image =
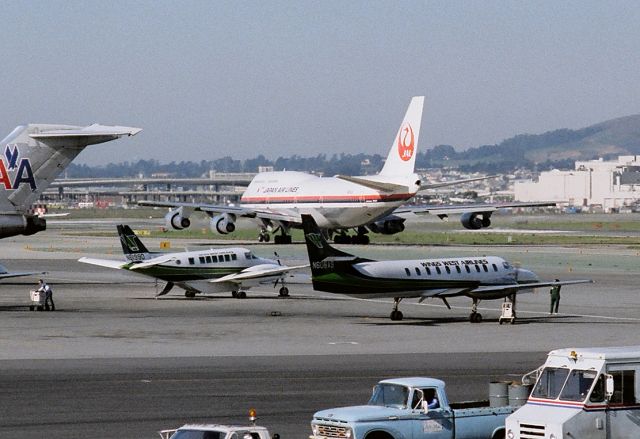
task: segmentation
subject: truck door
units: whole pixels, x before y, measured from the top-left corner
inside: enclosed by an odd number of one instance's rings
[[[608,373],[613,376],[614,384],[614,392],[608,404],[607,413],[607,439],[630,439],[640,437],[640,395],[638,377],[638,371],[640,371],[640,364],[626,364],[624,365],[611,365],[608,369]]]
[[[426,388],[420,389],[422,393],[414,391],[412,408],[416,411],[416,417],[412,427],[412,435],[413,439],[452,439],[453,431],[452,414],[448,408],[446,409],[441,407],[436,388]],[[426,413],[422,408],[420,402],[421,399],[431,406]],[[421,398],[422,394],[425,397]]]

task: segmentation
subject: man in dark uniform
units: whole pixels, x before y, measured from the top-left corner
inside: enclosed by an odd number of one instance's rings
[[[53,299],[53,292],[49,285],[41,278],[39,281],[39,286],[38,291],[45,294],[45,310],[47,311],[52,310],[50,311],[55,311],[55,305]]]
[[[559,285],[553,285],[550,291],[550,310],[549,314],[558,313],[559,304],[560,300],[560,294],[561,286]],[[559,279],[555,279],[556,282],[559,282]]]

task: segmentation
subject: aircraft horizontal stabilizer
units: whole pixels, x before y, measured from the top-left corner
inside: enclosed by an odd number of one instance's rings
[[[381,191],[386,192],[409,192],[409,188],[407,186],[390,183],[374,181],[362,178],[341,175],[337,175],[336,178],[346,181],[361,185],[372,189]]]
[[[121,269],[127,266],[130,262],[119,261],[113,260],[83,257],[77,260],[80,262],[109,268]]]
[[[43,275],[48,273],[46,272],[7,272],[3,273],[0,273],[0,279],[4,279],[8,278],[19,277],[34,275]]]
[[[254,266],[237,273],[232,274],[208,281],[212,283],[227,282],[237,282],[245,280],[262,278],[275,276],[287,273],[293,270],[309,267],[309,263],[304,265],[292,266],[284,266],[266,265],[265,269],[260,269],[261,266]]]
[[[139,133],[143,129],[139,128],[120,126],[106,126],[97,124],[93,124],[86,127],[69,127],[69,129],[59,129],[37,132],[29,136],[35,139],[60,138],[81,137],[119,136],[133,136]]]

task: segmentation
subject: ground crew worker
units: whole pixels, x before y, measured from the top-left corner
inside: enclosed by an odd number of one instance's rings
[[[45,310],[50,310],[55,311],[55,305],[53,299],[53,292],[50,286],[41,278],[39,281],[39,287],[37,291],[42,292],[45,296]]]
[[[561,285],[553,285],[550,291],[550,310],[549,314],[558,313],[559,304],[560,300],[560,295]],[[554,281],[559,282],[559,278]]]

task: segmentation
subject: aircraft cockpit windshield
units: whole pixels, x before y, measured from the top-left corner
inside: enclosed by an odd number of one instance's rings
[[[372,396],[367,405],[382,406],[389,406],[404,407],[407,405],[409,390],[407,387],[400,385],[383,383],[375,386],[373,392]]]
[[[250,252],[245,252],[245,259],[250,260],[255,259],[253,260],[258,259],[253,253],[249,251]]]
[[[508,270],[510,270],[512,267],[510,263],[505,261],[503,263],[503,267]]]

